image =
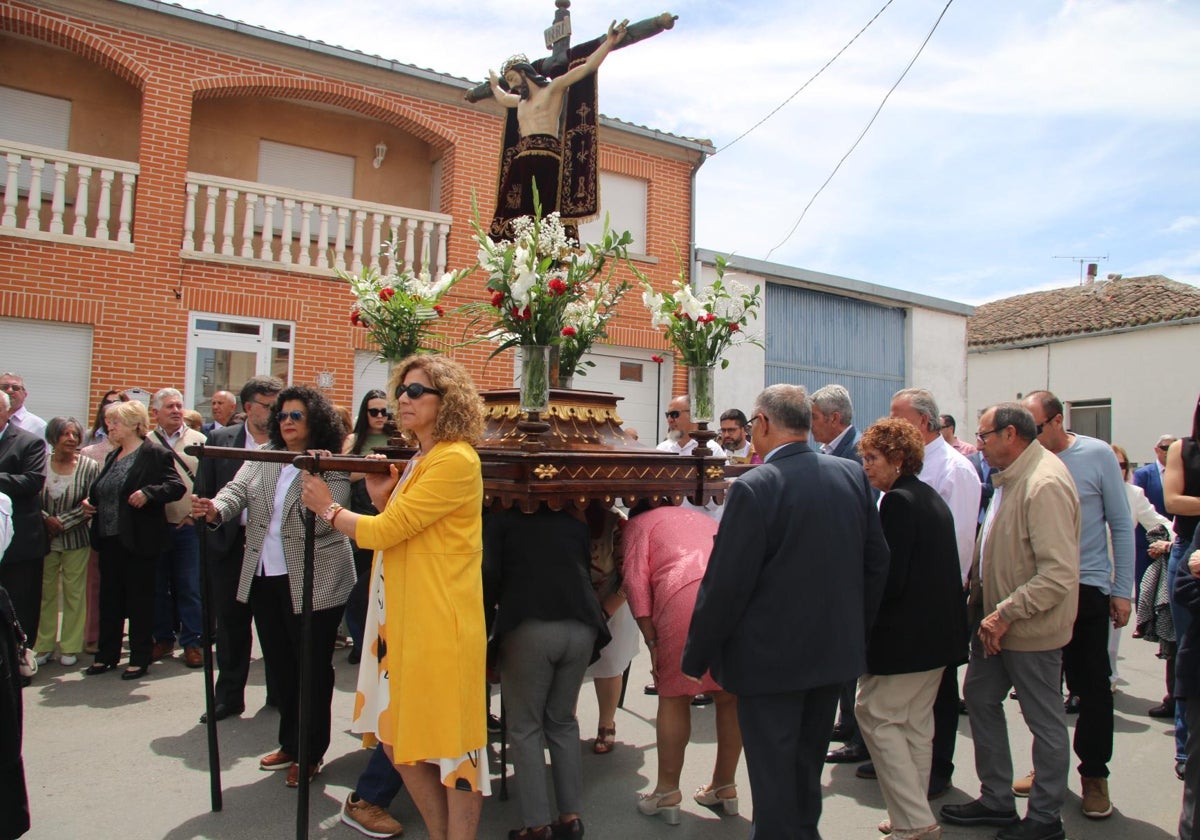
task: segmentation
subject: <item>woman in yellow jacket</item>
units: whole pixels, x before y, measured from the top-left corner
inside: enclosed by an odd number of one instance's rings
[[[322,479],[306,474],[302,501],[362,547],[375,551],[362,661],[357,688],[354,731],[364,733],[367,746],[378,740],[398,769],[433,838],[475,838],[483,796],[491,792],[486,754],[485,661],[486,637],[481,579],[483,486],[479,459],[473,445],[483,431],[483,404],[463,367],[443,356],[419,355],[402,361],[389,384],[401,427],[419,443],[419,452],[400,475],[394,466],[388,475],[368,474],[366,482],[379,516],[358,515],[334,503]]]

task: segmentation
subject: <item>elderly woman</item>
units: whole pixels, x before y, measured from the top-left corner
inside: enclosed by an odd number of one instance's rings
[[[310,780],[318,773],[330,740],[334,672],[332,656],[343,609],[355,581],[350,543],[324,520],[315,522],[312,634],[309,662],[312,676],[312,708],[309,732],[300,733],[299,724],[304,548],[304,522],[299,469],[288,463],[248,461],[213,499],[193,498],[193,516],[215,523],[232,520],[247,510],[246,543],[236,600],[250,604],[264,658],[270,662],[273,692],[280,711],[279,749],[260,759],[260,770],[287,770],[286,786],[298,787],[301,770],[297,762],[301,737],[307,738]],[[263,449],[282,450],[298,455],[311,450],[340,452],[346,431],[326,397],[314,388],[293,385],[279,393],[268,428],[270,444]],[[349,502],[349,483],[347,473],[333,472],[325,474],[334,497]]]
[[[657,782],[653,792],[640,796],[637,809],[647,816],[662,815],[669,824],[679,824],[682,796],[679,788],[686,746],[690,738],[692,696],[700,692],[712,693],[716,706],[717,752],[710,783],[697,789],[693,799],[703,806],[719,808],[730,816],[739,813],[735,776],[742,746],[735,696],[723,691],[707,672],[698,684],[681,672],[681,659],[700,584],[705,572],[718,524],[698,510],[664,506],[652,510],[636,506],[623,530],[625,589],[628,602],[650,652],[652,673],[659,694],[656,733],[658,760]]]
[[[473,445],[483,431],[483,405],[465,369],[445,356],[423,355],[408,357],[396,368],[389,386],[396,399],[398,422],[420,446],[401,476],[393,466],[386,475],[371,474],[365,479],[374,504],[382,511],[378,516],[360,515],[336,505],[320,477],[305,476],[304,503],[361,546],[375,552],[353,730],[367,734],[367,746],[378,739],[402,777],[433,839],[476,837],[483,794],[491,793],[486,753],[485,662],[486,637],[481,574],[483,485],[479,459]]]
[[[182,498],[187,490],[176,472],[171,452],[147,439],[150,418],[144,403],[134,400],[112,404],[106,411],[109,441],[113,447],[91,488],[90,501],[84,503],[84,510],[92,514],[91,541],[98,553],[101,578],[99,648],[95,661],[85,672],[93,676],[114,669],[120,658],[123,624],[127,617],[130,652],[129,666],[122,674],[122,679],[139,679],[146,674],[151,661],[156,559],[170,543],[170,530],[165,511],[166,504]]]
[[[53,417],[47,427],[46,438],[52,449],[41,497],[41,504],[45,527],[50,538],[50,549],[44,560],[41,613],[35,645],[39,664],[46,664],[58,644],[60,652],[60,663],[64,666],[74,666],[83,647],[86,612],[86,590],[88,563],[91,550],[87,516],[83,505],[101,468],[96,462],[78,454],[84,431],[76,418]],[[59,597],[60,581],[62,594],[61,629],[59,633]]]
[[[553,511],[543,507],[529,515],[512,509],[489,514],[484,529],[484,604],[498,607],[492,631],[517,777],[523,829],[509,831],[509,840],[551,840],[556,837],[582,837],[582,774],[576,706],[585,670],[609,639],[609,633],[587,571],[590,557],[588,524],[565,511]],[[558,818],[551,824],[543,754],[549,748]]]
[[[908,421],[890,418],[878,421],[865,431],[859,443],[863,466],[871,485],[881,492],[880,515],[891,558],[883,599],[867,644],[867,671],[860,679],[854,711],[874,763],[889,815],[879,828],[896,840],[942,836],[928,804],[927,793],[932,756],[933,704],[944,669],[965,662],[968,646],[968,629],[954,523],[950,509],[934,489],[917,478],[923,464],[924,445],[921,436]]]

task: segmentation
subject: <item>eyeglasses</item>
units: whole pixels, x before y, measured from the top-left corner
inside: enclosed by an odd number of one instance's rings
[[[367,412],[370,417],[377,417],[381,416],[386,417],[390,417],[390,411],[386,408],[368,408]]]
[[[251,400],[251,402],[263,408],[270,409],[274,407],[274,401],[265,402],[255,399],[256,400]]]
[[[735,433],[743,427],[737,426],[730,427],[720,427],[720,433],[728,433],[730,434]]]
[[[1165,452],[1169,450],[1171,444],[1161,444],[1156,446],[1157,450]]]
[[[303,421],[306,415],[303,411],[297,410],[292,410],[290,411],[281,411],[276,416],[277,421],[281,424],[286,420],[290,419],[292,422],[297,423]]]
[[[757,413],[750,418],[747,425],[751,426],[758,421],[758,418],[767,419],[765,415],[761,413]]]
[[[0,383],[0,390],[6,391],[19,392],[25,390],[24,386],[14,383]]]
[[[1007,427],[1000,427],[976,433],[976,437],[979,442],[984,443],[989,435],[995,434]]]
[[[437,389],[426,386],[420,383],[415,382],[407,385],[398,387],[395,393],[396,400],[402,395],[407,395],[410,400],[417,400],[425,394],[432,394],[438,396],[443,396],[443,392]]]

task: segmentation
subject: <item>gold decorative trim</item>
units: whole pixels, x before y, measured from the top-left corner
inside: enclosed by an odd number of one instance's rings
[[[716,466],[711,466],[706,469],[706,477],[715,480],[724,478],[724,471],[722,467]]]
[[[587,421],[602,424],[610,421],[618,425],[623,425],[623,421],[614,408],[574,404],[552,403],[547,414],[565,421]],[[507,405],[493,405],[485,407],[485,417],[497,420],[520,420],[524,413],[520,410],[519,405],[509,404]]]
[[[546,480],[555,477],[559,472],[558,468],[552,465],[544,464],[539,464],[533,471],[535,476],[541,480]]]

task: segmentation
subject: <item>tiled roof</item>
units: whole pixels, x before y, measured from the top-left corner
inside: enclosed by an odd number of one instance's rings
[[[1016,343],[1044,338],[1082,335],[1115,329],[1147,325],[1200,316],[1200,288],[1174,281],[1159,275],[1099,281],[1084,285],[1018,295],[980,305],[968,320],[968,347],[975,347]]]

